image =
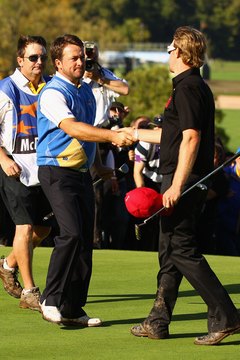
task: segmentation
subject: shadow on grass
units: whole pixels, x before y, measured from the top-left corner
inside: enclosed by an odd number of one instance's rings
[[[224,285],[224,287],[230,295],[231,294],[239,294],[240,290],[240,285],[239,283],[237,284],[230,284]],[[178,297],[185,297],[192,296],[196,296],[198,295],[196,291],[194,290],[189,290],[187,291],[180,291]]]
[[[133,319],[116,320],[108,321],[104,321],[101,327],[109,327],[115,325],[124,325],[128,324],[129,326],[129,333],[130,331],[130,327],[134,325],[134,324],[138,324],[144,321],[144,318],[137,318]],[[172,339],[176,339],[193,338],[201,336],[206,335],[206,333],[202,333],[196,332],[194,333],[184,333],[170,334],[168,341]],[[218,346],[240,345],[240,340],[231,341],[225,340],[224,341],[217,345]],[[62,325],[61,330],[67,331],[72,330],[70,331],[77,330],[82,330],[87,329],[86,327],[82,327],[80,326],[76,327],[70,326],[63,326]],[[201,314],[196,314],[199,315]]]
[[[90,295],[89,294],[88,299],[93,298],[101,298],[97,300],[88,300],[88,303],[101,303],[126,301],[137,300],[146,300],[150,299],[154,300],[155,296],[155,292],[154,294],[112,294],[104,295],[106,294],[96,295]],[[240,285],[238,284],[227,284],[229,285],[224,285],[224,287],[230,295],[231,294],[239,294],[240,290]],[[179,291],[178,297],[187,297],[196,296],[199,294],[194,290],[188,290],[186,291]]]
[[[97,298],[101,298],[103,299],[93,300],[88,300],[88,303],[99,303],[118,302],[124,301],[139,300],[144,300],[153,299],[155,298],[155,294],[109,294],[107,295],[90,295],[89,294],[88,299],[96,297]]]
[[[240,345],[240,341],[229,341],[225,343],[220,343],[219,346],[234,345]]]
[[[144,318],[130,318],[128,319],[118,319],[106,321],[103,322],[103,326],[122,325],[127,324],[131,325],[143,322],[146,319]],[[179,321],[198,320],[207,319],[207,314],[205,313],[197,313],[193,314],[185,314],[173,315],[172,320],[173,321]]]

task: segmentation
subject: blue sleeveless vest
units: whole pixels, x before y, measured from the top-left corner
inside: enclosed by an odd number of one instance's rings
[[[37,113],[38,133],[37,158],[37,163],[39,166],[44,165],[49,165],[74,168],[75,169],[87,169],[92,165],[95,156],[96,144],[92,142],[84,142],[71,137],[53,123],[42,114],[39,101]],[[78,88],[71,84],[56,76],[54,76],[52,80],[45,86],[40,96],[48,89],[53,89],[61,92],[66,99],[67,104],[77,121],[93,125],[96,111],[96,103],[90,87],[84,83]]]
[[[37,106],[38,94],[28,94],[19,89],[17,85],[16,85],[9,76],[0,82],[0,90],[2,91],[12,100],[14,108],[13,111],[12,135],[13,149],[12,153],[17,154],[28,154],[36,152],[37,134],[37,125],[36,114]]]

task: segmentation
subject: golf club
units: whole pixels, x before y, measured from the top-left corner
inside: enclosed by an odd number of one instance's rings
[[[127,164],[126,163],[122,164],[118,169],[115,169],[115,171],[119,172],[123,174],[127,174],[129,170],[129,168]],[[102,178],[100,178],[94,182],[93,185],[94,186],[98,184],[103,181],[105,180]]]
[[[202,190],[205,190],[206,188],[207,187],[203,184],[201,183],[208,179],[222,169],[227,165],[232,162],[238,157],[240,156],[240,152],[238,152],[235,154],[220,165],[211,172],[202,178],[183,192],[181,195],[181,197],[185,195],[192,190],[197,187],[198,187]],[[141,240],[140,227],[146,225],[146,223],[159,214],[165,209],[167,208],[165,206],[161,208],[152,215],[144,220],[143,222],[139,224],[135,224],[135,235],[137,240]]]
[[[123,164],[117,169],[114,170],[117,171],[123,174],[127,174],[129,170],[129,168],[127,164],[125,163]],[[43,221],[46,221],[51,219],[54,215],[54,214],[55,213],[51,212],[50,213],[45,216],[44,215]],[[97,180],[93,183],[93,187],[94,186],[99,183],[103,181],[103,179],[101,178]]]

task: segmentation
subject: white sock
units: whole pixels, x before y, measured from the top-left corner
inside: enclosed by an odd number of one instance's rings
[[[31,293],[31,289],[23,289],[22,291],[22,295],[23,294]]]
[[[3,268],[6,270],[13,271],[16,269],[14,268],[9,267],[7,263],[7,259],[5,257],[3,264]]]
[[[22,291],[23,295],[24,294],[32,293],[33,289],[37,288],[35,286],[29,289],[24,288]]]

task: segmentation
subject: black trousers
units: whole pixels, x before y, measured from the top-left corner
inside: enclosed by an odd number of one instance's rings
[[[160,270],[158,274],[158,289],[156,299],[153,308],[145,321],[149,323],[159,332],[163,329],[167,328],[171,320],[173,310],[177,299],[179,286],[183,276],[188,280],[205,302],[208,308],[208,332],[215,332],[221,331],[240,323],[239,315],[228,294],[208,264],[206,260],[198,250],[197,246],[195,233],[198,216],[206,197],[206,192],[197,187],[180,199],[171,216],[166,217],[161,217],[160,223],[161,227],[160,232],[159,255]],[[164,176],[161,191],[163,193],[170,187],[172,176]]]
[[[58,307],[64,317],[75,318],[85,314],[82,308],[86,302],[89,285],[92,269],[92,255],[93,239],[94,217],[94,196],[91,177],[89,173],[83,173],[71,169],[51,166],[41,166],[39,169],[39,178],[43,189],[51,205],[59,226],[59,236],[56,236],[54,240],[55,246],[51,256],[47,277],[45,290],[42,292],[41,302],[46,301],[46,305]]]

